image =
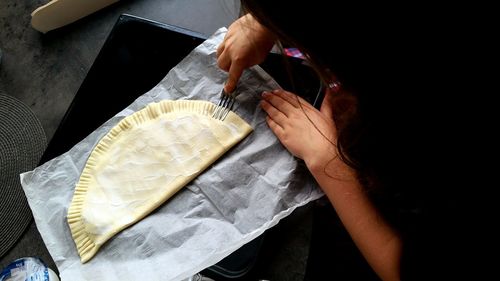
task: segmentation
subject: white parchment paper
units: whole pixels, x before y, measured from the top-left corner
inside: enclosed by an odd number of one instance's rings
[[[279,222],[296,208],[318,198],[323,195],[303,164],[291,155],[279,142],[265,122],[265,115],[258,105],[262,91],[278,88],[277,83],[259,67],[254,67],[246,71],[240,81],[237,100],[233,110],[254,128],[253,132],[153,213],[109,240],[88,263],[81,263],[66,220],[66,216],[76,183],[92,149],[107,132],[123,118],[141,109],[150,103],[166,99],[208,100],[217,104],[227,74],[219,69],[216,63],[216,50],[227,29],[221,28],[211,37],[191,52],[186,58],[170,71],[162,81],[96,130],[66,153],[29,172],[21,174],[21,181],[36,222],[37,227],[60,273],[62,281],[101,280],[111,281],[140,280],[157,281],[182,280],[216,263]]]

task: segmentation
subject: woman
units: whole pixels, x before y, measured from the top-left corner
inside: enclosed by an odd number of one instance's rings
[[[246,0],[241,2],[249,13],[243,16],[231,25],[217,53],[219,66],[228,72],[229,77],[225,87],[226,92],[232,92],[245,68],[261,63],[276,41],[299,48],[327,86],[325,98],[319,111],[293,93],[280,89],[263,93],[261,105],[267,114],[267,123],[285,147],[294,155],[303,160],[331,203],[340,220],[364,258],[381,280],[425,280],[460,275],[460,254],[454,247],[458,239],[457,199],[447,195],[447,187],[434,172],[438,171],[429,158],[440,159],[434,148],[440,144],[439,138],[433,139],[433,130],[439,122],[432,110],[432,102],[422,103],[422,96],[432,91],[437,82],[432,75],[440,44],[439,34],[421,26],[421,19],[430,20],[413,7],[411,11],[394,7],[344,7],[328,1],[270,1]],[[314,276],[327,276],[329,269],[324,267],[323,272]]]

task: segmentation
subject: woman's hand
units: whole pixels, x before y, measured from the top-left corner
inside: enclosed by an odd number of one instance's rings
[[[305,100],[289,92],[282,90],[275,90],[271,93],[263,92],[261,106],[268,115],[267,120],[268,125],[285,147],[295,156],[304,160],[310,171],[318,169],[324,170],[329,163],[338,156],[336,145],[337,137],[336,127],[332,117],[332,109],[326,95],[320,112]]]
[[[230,25],[223,41],[219,46],[217,50],[217,62],[220,68],[229,72],[229,77],[224,89],[228,93],[232,92],[236,87],[238,81],[241,76],[244,69],[263,62],[269,52],[273,46],[275,41],[275,36],[269,31],[254,19],[252,15],[248,14],[243,16]]]

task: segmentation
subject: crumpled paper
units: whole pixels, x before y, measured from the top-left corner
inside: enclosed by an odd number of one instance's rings
[[[66,220],[67,211],[73,195],[73,191],[89,155],[96,144],[120,120],[151,103],[166,99],[208,100],[218,104],[220,91],[228,75],[219,69],[216,63],[216,50],[227,30],[222,27],[211,37],[196,48],[165,76],[160,83],[93,132],[69,151],[28,172],[21,174],[21,181],[39,231],[59,270],[62,281],[101,280],[111,281],[140,280],[156,281],[183,280],[216,263],[279,222],[297,208],[323,195],[303,163],[291,155],[279,142],[265,122],[265,114],[258,105],[261,92],[280,87],[267,73],[257,66],[245,71],[239,83],[237,100],[233,110],[254,128],[253,132],[164,204],[145,218],[111,238],[88,263],[81,263]]]

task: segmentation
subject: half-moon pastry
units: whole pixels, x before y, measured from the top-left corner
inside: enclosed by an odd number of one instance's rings
[[[206,101],[184,100],[180,101],[164,101],[153,103],[120,121],[111,131],[100,140],[90,155],[77,184],[67,216],[69,226],[83,264],[92,258],[103,244],[117,233],[142,219],[166,201],[173,195],[252,131],[251,127],[235,113],[230,112],[223,121],[212,118],[216,105]]]

